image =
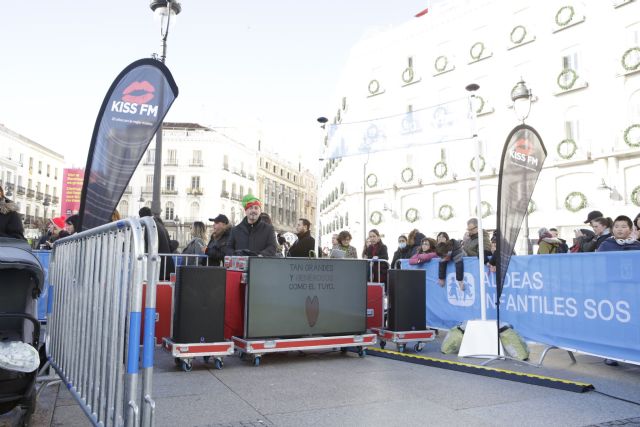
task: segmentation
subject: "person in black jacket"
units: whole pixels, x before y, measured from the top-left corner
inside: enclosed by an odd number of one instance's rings
[[[385,262],[380,262],[379,260],[389,260],[387,246],[382,242],[380,234],[377,229],[370,229],[368,236],[368,240],[370,243],[366,248],[364,254],[366,258],[372,260],[372,268],[373,274],[371,280],[373,282],[382,283],[386,283],[388,264]]]
[[[260,218],[262,204],[258,198],[252,195],[247,195],[242,199],[242,203],[245,210],[245,218],[237,225],[231,229],[228,243],[225,249],[225,255],[243,254],[248,255],[271,256],[275,256],[277,247],[275,231],[272,225],[267,223]]]
[[[6,237],[24,240],[26,240],[24,236],[24,227],[19,213],[17,204],[5,197],[4,189],[0,186],[0,237]]]
[[[224,260],[225,254],[225,249],[227,245],[231,229],[228,218],[223,214],[219,214],[217,217],[208,219],[214,223],[213,228],[213,232],[204,253],[208,256],[208,266],[220,266]],[[206,266],[207,260],[203,260],[202,264]]]
[[[296,228],[298,240],[294,242],[286,256],[293,257],[309,257],[310,252],[314,250],[315,244],[315,239],[311,236],[310,229],[311,224],[309,220],[301,217],[298,221]]]
[[[171,252],[170,243],[170,237],[161,219],[152,215],[151,209],[147,207],[142,207],[139,211],[139,216],[141,217],[152,216],[157,228],[158,240],[158,253],[161,258],[160,273],[159,280],[170,280],[171,273],[175,273],[175,264],[172,256],[170,256]]]
[[[407,237],[404,235],[400,235],[398,238],[398,249],[395,251],[391,265],[391,268],[400,268],[399,260],[403,259],[407,259],[411,258],[412,254],[413,247],[409,246],[407,242]]]

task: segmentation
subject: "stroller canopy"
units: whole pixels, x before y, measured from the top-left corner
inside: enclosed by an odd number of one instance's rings
[[[0,278],[5,270],[26,270],[35,281],[39,293],[42,292],[44,284],[44,272],[40,263],[36,256],[32,253],[30,247],[22,240],[6,238],[0,238]]]

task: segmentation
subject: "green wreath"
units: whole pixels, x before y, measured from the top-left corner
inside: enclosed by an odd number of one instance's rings
[[[405,217],[407,221],[412,223],[416,221],[418,219],[419,215],[419,213],[417,209],[415,208],[410,208],[406,211],[405,216]]]
[[[559,157],[565,160],[572,158],[575,154],[577,150],[577,146],[576,142],[572,139],[568,138],[561,141],[557,146],[557,153]],[[564,146],[568,146],[569,148],[568,152],[565,153],[563,149]]]
[[[437,72],[444,72],[446,69],[448,64],[448,60],[446,56],[442,55],[437,57],[434,63],[434,66]]]
[[[637,70],[640,66],[640,47],[635,46],[626,50],[623,55],[621,61],[623,68],[627,71],[632,71]],[[629,59],[629,55],[633,54],[635,52],[635,63],[630,64],[626,61]]]
[[[438,216],[441,220],[446,221],[450,220],[454,215],[454,211],[452,206],[447,204],[440,206],[438,213]]]
[[[476,95],[475,98],[479,101],[479,105],[477,109],[476,107],[475,113],[477,114],[480,114],[483,110],[485,103],[484,99],[480,96]]]
[[[480,172],[483,172],[485,168],[486,164],[484,157],[481,155],[479,156],[480,166]],[[475,169],[475,164],[476,156],[474,156],[470,161],[470,168],[473,172],[477,171]]]
[[[378,81],[379,80],[374,79],[370,81],[368,86],[368,90],[371,95],[377,94],[380,88],[380,85]]]
[[[510,36],[510,40],[511,40],[513,44],[519,44],[523,42],[527,34],[526,28],[525,27],[521,25],[516,25],[512,30]],[[517,32],[520,32],[521,36],[517,38]]]
[[[632,190],[630,198],[632,203],[637,206],[640,206],[640,186],[637,186]]]
[[[401,178],[403,182],[408,183],[412,181],[414,177],[414,174],[412,168],[408,167],[404,169],[403,169],[401,173]]]
[[[485,48],[484,44],[481,42],[475,42],[471,47],[469,52],[472,59],[477,61],[481,58]]]
[[[373,174],[369,174],[366,179],[367,186],[371,188],[376,186],[378,181],[377,177],[376,175],[372,173]]]
[[[534,200],[532,198],[529,202],[528,206],[527,211],[528,214],[532,214],[533,212],[537,210],[537,205],[536,205]]]
[[[481,201],[481,208],[482,218],[484,218],[492,214],[493,213],[493,209],[492,205],[488,202],[484,201]],[[478,215],[477,211],[477,207],[476,205],[475,212],[476,216]]]
[[[378,211],[373,211],[370,215],[370,220],[371,224],[376,225],[380,224],[382,221],[382,213]]]
[[[434,175],[438,178],[443,178],[447,175],[448,169],[447,164],[443,161],[438,161],[434,166]]]
[[[635,123],[631,125],[625,129],[623,137],[626,144],[632,147],[637,148],[635,147],[640,147],[640,135],[636,138],[636,142],[633,142],[631,137],[631,133],[635,130],[636,130],[640,131],[640,124]]]
[[[569,68],[567,68],[562,70],[559,74],[557,78],[557,83],[559,87],[563,90],[568,90],[572,88],[576,82],[578,78],[577,72]],[[567,79],[566,83],[563,82]]]
[[[577,192],[572,192],[567,195],[564,202],[564,205],[566,209],[572,212],[577,212],[587,207],[587,198],[583,193],[575,191]]]
[[[556,14],[555,19],[556,24],[561,27],[565,27],[567,25],[571,22],[575,14],[575,10],[574,10],[573,6],[567,5],[569,6],[564,6],[559,9]],[[568,15],[565,19],[561,19],[562,16],[565,11],[568,11]]]
[[[403,71],[402,76],[402,78],[403,82],[407,83],[407,84],[412,82],[414,78],[414,72],[412,67],[408,67]]]

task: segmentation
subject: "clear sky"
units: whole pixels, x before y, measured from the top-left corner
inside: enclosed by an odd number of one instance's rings
[[[267,149],[281,153],[293,160],[300,154],[310,168],[322,137],[315,119],[319,116],[330,116],[340,103],[335,90],[353,45],[368,33],[404,23],[428,5],[426,0],[325,0],[320,2],[304,0],[239,0],[235,1],[185,0],[176,24],[169,33],[167,63],[181,91],[166,121],[196,122],[213,127],[240,127],[257,131]],[[84,166],[98,110],[112,81],[123,68],[133,61],[160,51],[160,31],[146,0],[112,0],[107,2],[68,0],[11,1],[4,5],[0,37],[0,123],[25,136],[64,155],[68,165]]]

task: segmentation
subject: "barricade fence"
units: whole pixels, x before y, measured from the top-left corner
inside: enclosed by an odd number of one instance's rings
[[[155,287],[159,272],[157,249],[157,230],[152,219],[135,219],[131,218],[94,228],[57,241],[51,254],[49,273],[50,280],[47,334],[47,358],[94,425],[115,426],[153,425],[154,404],[151,393],[153,366],[153,345],[155,310]],[[142,290],[144,280],[147,284],[142,362],[143,380],[139,385]]]

